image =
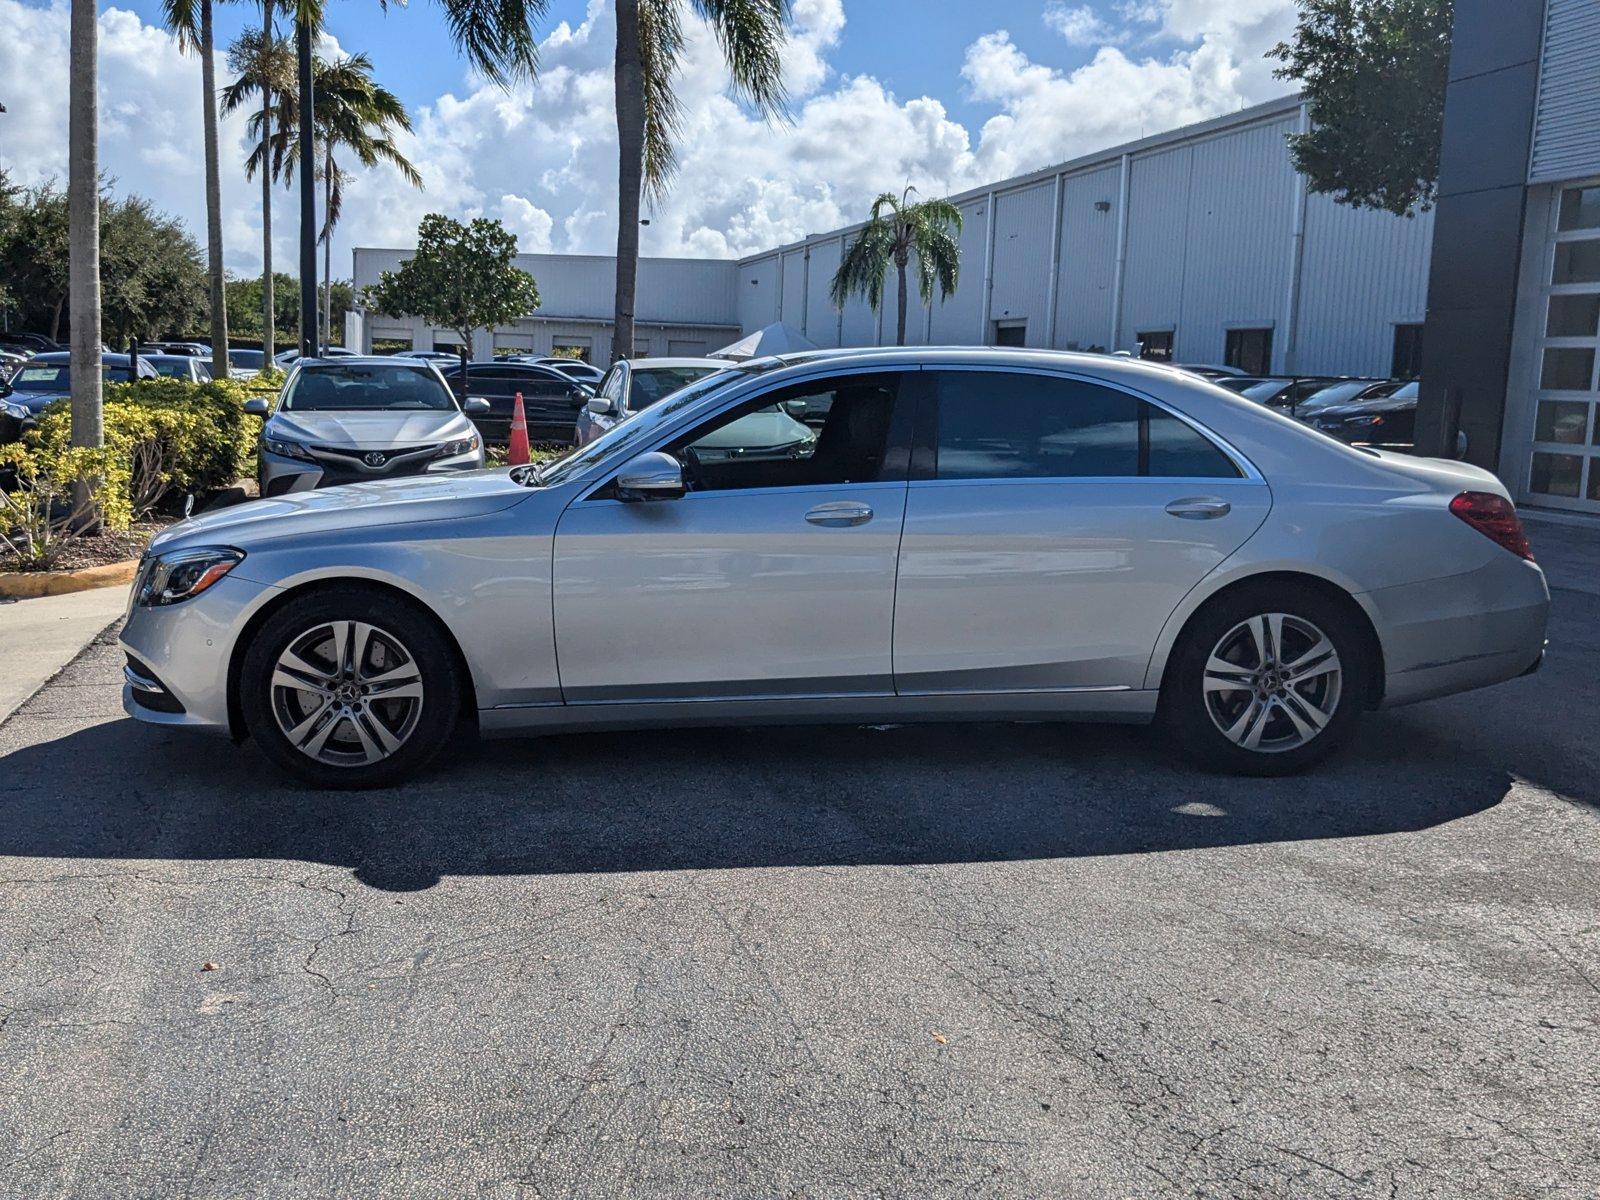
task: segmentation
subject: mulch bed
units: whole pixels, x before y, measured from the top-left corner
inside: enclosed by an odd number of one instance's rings
[[[118,562],[139,557],[156,534],[181,518],[174,516],[161,515],[149,520],[137,523],[127,531],[108,531],[98,536],[79,538],[67,545],[49,569],[57,571],[66,571]],[[0,555],[0,571],[16,571],[26,569],[8,556]]]

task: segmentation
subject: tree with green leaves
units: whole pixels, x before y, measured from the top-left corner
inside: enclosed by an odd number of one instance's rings
[[[617,0],[614,85],[619,144],[619,217],[613,345],[613,358],[632,356],[642,194],[660,200],[676,170],[676,142],[681,130],[681,113],[674,86],[684,46],[683,19],[685,6],[714,30],[732,79],[734,95],[767,116],[782,113],[785,98],[781,58],[791,14],[791,0]]]
[[[265,349],[262,283],[260,278],[231,278],[226,285],[231,338],[261,339]],[[298,317],[298,280],[286,272],[275,272],[272,282],[274,328],[287,335],[296,332]],[[332,327],[335,332],[342,332],[344,316],[354,307],[352,285],[348,279],[332,280],[331,297]],[[332,344],[341,346],[343,338],[336,338]]]
[[[213,350],[213,376],[225,380],[229,374],[225,282],[223,259],[220,171],[213,21],[213,0],[162,0],[164,23],[176,35],[181,48],[198,54],[201,60],[203,151],[204,159],[211,339]]]
[[[324,251],[324,282],[331,283],[331,239],[342,212],[343,191],[351,176],[341,160],[347,154],[369,169],[385,162],[395,167],[410,185],[422,189],[422,177],[397,146],[394,134],[412,129],[410,117],[401,99],[374,80],[371,60],[363,53],[331,60],[313,59],[313,102],[316,136],[314,168],[323,185],[323,219],[319,235]],[[248,174],[265,169],[272,177],[292,180],[299,160],[299,143],[292,130],[299,92],[297,84],[276,89],[279,109],[274,123],[265,113],[253,113],[246,128],[257,144],[245,163]],[[251,98],[259,88],[260,81],[246,74],[224,91],[223,111],[228,114]],[[332,342],[332,286],[323,286],[321,343]],[[273,131],[262,140],[262,133],[271,125]]]
[[[1308,100],[1310,131],[1289,136],[1293,162],[1315,191],[1331,194],[1337,202],[1358,208],[1369,207],[1403,215],[1429,207],[1435,195],[1442,137],[1444,100],[1451,43],[1452,0],[1299,0],[1299,16],[1294,36],[1268,54],[1284,63],[1274,75],[1299,82]]]
[[[119,348],[131,338],[186,336],[197,328],[205,310],[206,280],[197,244],[180,221],[157,211],[148,200],[137,196],[114,198],[102,191],[98,206],[99,283],[102,336]],[[0,222],[0,276],[12,289],[7,312],[13,326],[61,337],[64,322],[76,326],[78,315],[70,306],[71,283],[67,263],[70,223],[68,198],[53,181],[11,193]]]
[[[959,275],[960,253],[959,238],[963,222],[960,208],[943,197],[914,201],[915,189],[908,186],[899,197],[885,192],[874,201],[866,225],[846,249],[830,286],[834,305],[841,310],[851,295],[862,295],[875,313],[882,303],[885,278],[892,266],[897,271],[898,291],[896,345],[905,345],[908,299],[908,272],[913,254],[916,259],[919,292],[925,307],[932,305],[936,286],[943,301],[955,291]]]
[[[277,329],[294,327],[298,312],[286,323],[280,319],[276,295],[272,240],[272,191],[279,180],[263,165],[270,161],[270,148],[275,128],[274,116],[281,97],[296,87],[294,50],[276,31],[274,0],[262,0],[262,29],[246,31],[229,46],[228,68],[237,78],[223,93],[224,111],[230,111],[243,101],[232,99],[236,93],[259,95],[256,144],[246,163],[247,179],[260,175],[262,223],[262,271],[259,288],[261,305],[257,321],[264,354],[269,358],[274,355]],[[233,308],[230,283],[229,302],[230,329],[236,329],[238,317]]]
[[[419,224],[417,252],[395,272],[383,272],[378,283],[363,290],[362,301],[367,308],[398,318],[415,318],[455,333],[459,337],[463,387],[474,332],[492,329],[531,314],[541,303],[534,277],[516,267],[517,239],[498,221],[479,217],[466,226],[441,214],[427,214]]]

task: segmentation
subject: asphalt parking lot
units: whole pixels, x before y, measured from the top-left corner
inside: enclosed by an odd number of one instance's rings
[[[1600,537],[1542,524],[1531,531],[1557,587],[1547,668],[1505,687],[1368,719],[1353,751],[1311,777],[1280,783],[1196,775],[1143,731],[1086,726],[738,730],[494,743],[405,790],[351,796],[308,793],[273,776],[255,749],[139,728],[120,714],[115,643],[104,637],[0,729],[0,1194],[18,1197],[1016,1196],[1595,1197],[1600,1182]]]

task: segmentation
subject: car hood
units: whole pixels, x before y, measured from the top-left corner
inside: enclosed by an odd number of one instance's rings
[[[1385,397],[1358,402],[1327,406],[1309,411],[1309,416],[1315,420],[1342,420],[1350,417],[1416,409],[1418,405],[1417,397]]]
[[[300,537],[343,529],[355,534],[373,527],[441,520],[457,520],[497,512],[525,500],[537,491],[514,482],[507,467],[480,471],[442,473],[344,485],[244,503],[201,515],[175,524],[151,542],[151,551],[164,551],[200,545],[228,545],[249,551],[252,545],[282,537]]]
[[[738,448],[768,448],[784,446],[812,437],[809,427],[780,412],[756,412],[737,419],[697,440],[695,446],[715,449]]]
[[[50,404],[56,401],[69,399],[69,394],[60,392],[44,392],[30,391],[19,388],[4,397],[7,402],[25,407],[32,413],[37,414]]]
[[[402,410],[369,412],[344,410],[320,412],[279,411],[269,419],[269,435],[314,445],[339,448],[383,449],[432,443],[470,435],[474,430],[470,422],[459,410],[435,411]]]

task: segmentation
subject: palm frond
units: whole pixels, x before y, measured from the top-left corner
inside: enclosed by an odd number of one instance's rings
[[[791,0],[692,0],[696,12],[710,24],[720,43],[730,74],[735,95],[768,116],[782,115],[786,111],[787,98],[782,69],[782,55],[792,14]]]
[[[891,222],[874,218],[869,221],[846,249],[831,284],[830,294],[835,307],[841,311],[851,296],[859,295],[864,297],[875,312],[881,303],[885,277],[894,254],[894,231]]]
[[[440,0],[446,25],[454,42],[473,66],[492,82],[501,87],[532,77],[537,69],[537,38],[534,31],[546,15],[547,0]]]
[[[638,7],[641,60],[644,90],[644,189],[653,201],[660,201],[677,167],[676,143],[681,130],[681,112],[674,85],[683,44],[683,37],[678,0],[640,0]]]
[[[161,0],[162,24],[175,35],[181,50],[192,53],[198,51],[200,44],[200,0]]]

